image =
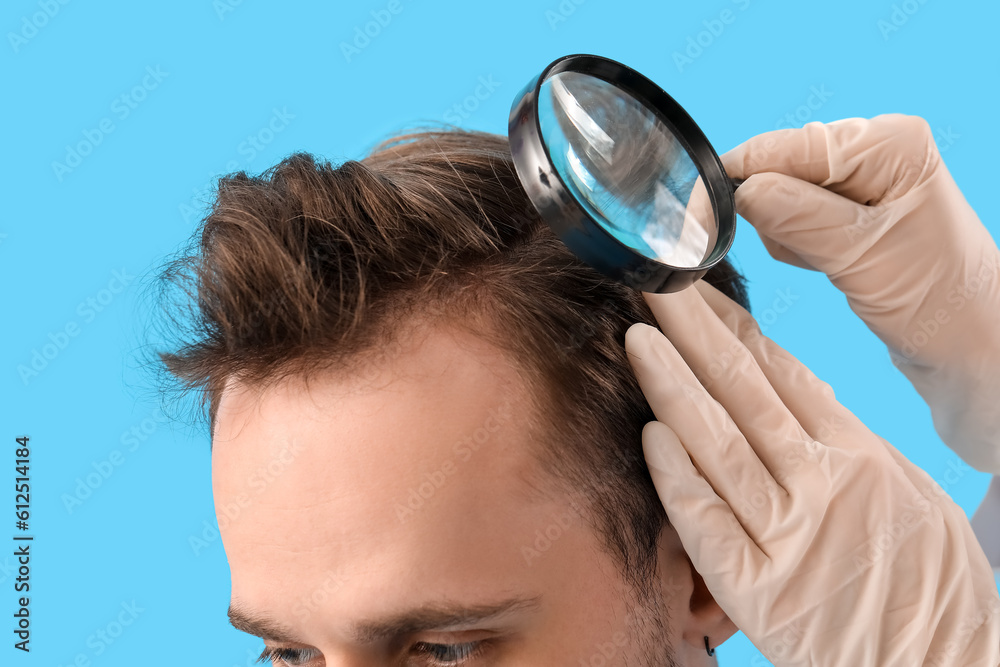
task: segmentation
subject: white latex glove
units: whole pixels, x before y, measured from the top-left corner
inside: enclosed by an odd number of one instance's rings
[[[1000,250],[956,185],[940,157],[927,122],[914,116],[884,115],[869,120],[856,118],[761,134],[722,156],[731,177],[748,179],[736,192],[737,211],[754,226],[771,255],[780,261],[824,272],[845,295],[851,308],[888,347],[892,358],[930,407],[935,427],[944,442],[976,469],[1000,475]]]
[[[937,665],[996,667],[1000,662],[1000,603],[991,570],[964,514],[932,478],[871,431],[835,400],[832,389],[782,348],[763,336],[750,314],[702,280],[691,290],[646,297],[664,333],[640,323],[627,331],[626,347],[641,387],[656,416],[643,432],[643,447],[658,494],[694,566],[721,607],[768,659],[780,666],[907,667]]]

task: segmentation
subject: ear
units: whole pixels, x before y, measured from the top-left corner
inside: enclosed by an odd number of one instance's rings
[[[690,626],[684,629],[683,638],[686,642],[694,644],[700,648],[704,647],[704,638],[709,637],[709,646],[713,649],[728,639],[738,631],[737,627],[715,600],[701,576],[692,565],[690,559],[686,559],[690,567],[694,586],[690,599]]]
[[[660,540],[660,570],[664,599],[668,603],[678,656],[689,655],[697,660],[689,664],[712,664],[705,647],[705,637],[709,638],[709,645],[713,650],[737,632],[738,628],[716,601],[687,554],[674,528],[669,524],[664,527]],[[702,658],[709,662],[702,663]]]

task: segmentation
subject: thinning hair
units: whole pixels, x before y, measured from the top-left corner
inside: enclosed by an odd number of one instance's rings
[[[380,144],[365,159],[334,165],[306,153],[294,153],[257,177],[240,172],[221,177],[213,205],[184,251],[165,265],[159,276],[165,293],[178,286],[184,299],[167,307],[178,343],[158,356],[182,391],[200,391],[200,407],[212,426],[223,387],[231,378],[252,386],[350,364],[350,360],[385,345],[407,319],[434,313],[465,324],[506,352],[523,374],[549,430],[537,452],[546,471],[587,498],[588,515],[630,583],[648,586],[656,570],[658,538],[667,518],[648,474],[641,447],[641,428],[654,418],[623,351],[625,330],[635,322],[657,325],[639,291],[611,280],[579,261],[539,218],[516,176],[506,137],[457,129],[409,132]],[[725,260],[709,271],[705,280],[748,308],[743,277]]]

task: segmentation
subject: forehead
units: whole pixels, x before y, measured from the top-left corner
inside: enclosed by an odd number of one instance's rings
[[[437,328],[425,332],[346,377],[331,373],[304,384],[293,379],[259,393],[235,385],[227,389],[220,400],[213,443],[213,486],[220,527],[233,577],[233,596],[294,614],[295,602],[307,599],[318,586],[331,587],[353,606],[378,604],[380,600],[425,596],[430,584],[443,597],[519,590],[542,571],[525,562],[525,547],[566,508],[565,500],[533,492],[539,468],[533,453],[537,431],[529,427],[532,402],[528,391],[503,353],[476,337],[454,329]],[[375,594],[380,587],[392,596]]]

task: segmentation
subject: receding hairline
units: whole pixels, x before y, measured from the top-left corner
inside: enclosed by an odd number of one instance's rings
[[[269,390],[286,383],[307,390],[311,382],[335,375],[348,391],[359,388],[375,391],[381,391],[375,384],[367,384],[363,376],[369,370],[383,368],[400,355],[417,352],[429,336],[443,332],[454,340],[464,337],[497,352],[497,358],[510,372],[496,375],[503,383],[505,374],[509,379],[508,389],[513,391],[520,428],[524,429],[526,441],[531,443],[530,454],[538,464],[535,475],[521,478],[518,489],[536,499],[552,500],[560,497],[576,502],[581,498],[581,489],[551,469],[553,450],[564,450],[568,445],[559,424],[560,420],[551,414],[557,403],[552,395],[553,386],[541,368],[533,368],[529,361],[520,359],[511,347],[498,343],[503,337],[502,324],[484,312],[476,317],[459,317],[432,306],[429,312],[395,321],[397,325],[380,330],[386,339],[372,340],[369,345],[326,366],[289,366],[247,384],[231,377],[219,392],[212,412],[211,435],[213,446],[216,435],[217,409],[226,391],[244,392],[254,397],[249,409],[256,410]],[[597,499],[584,498],[588,506]]]

